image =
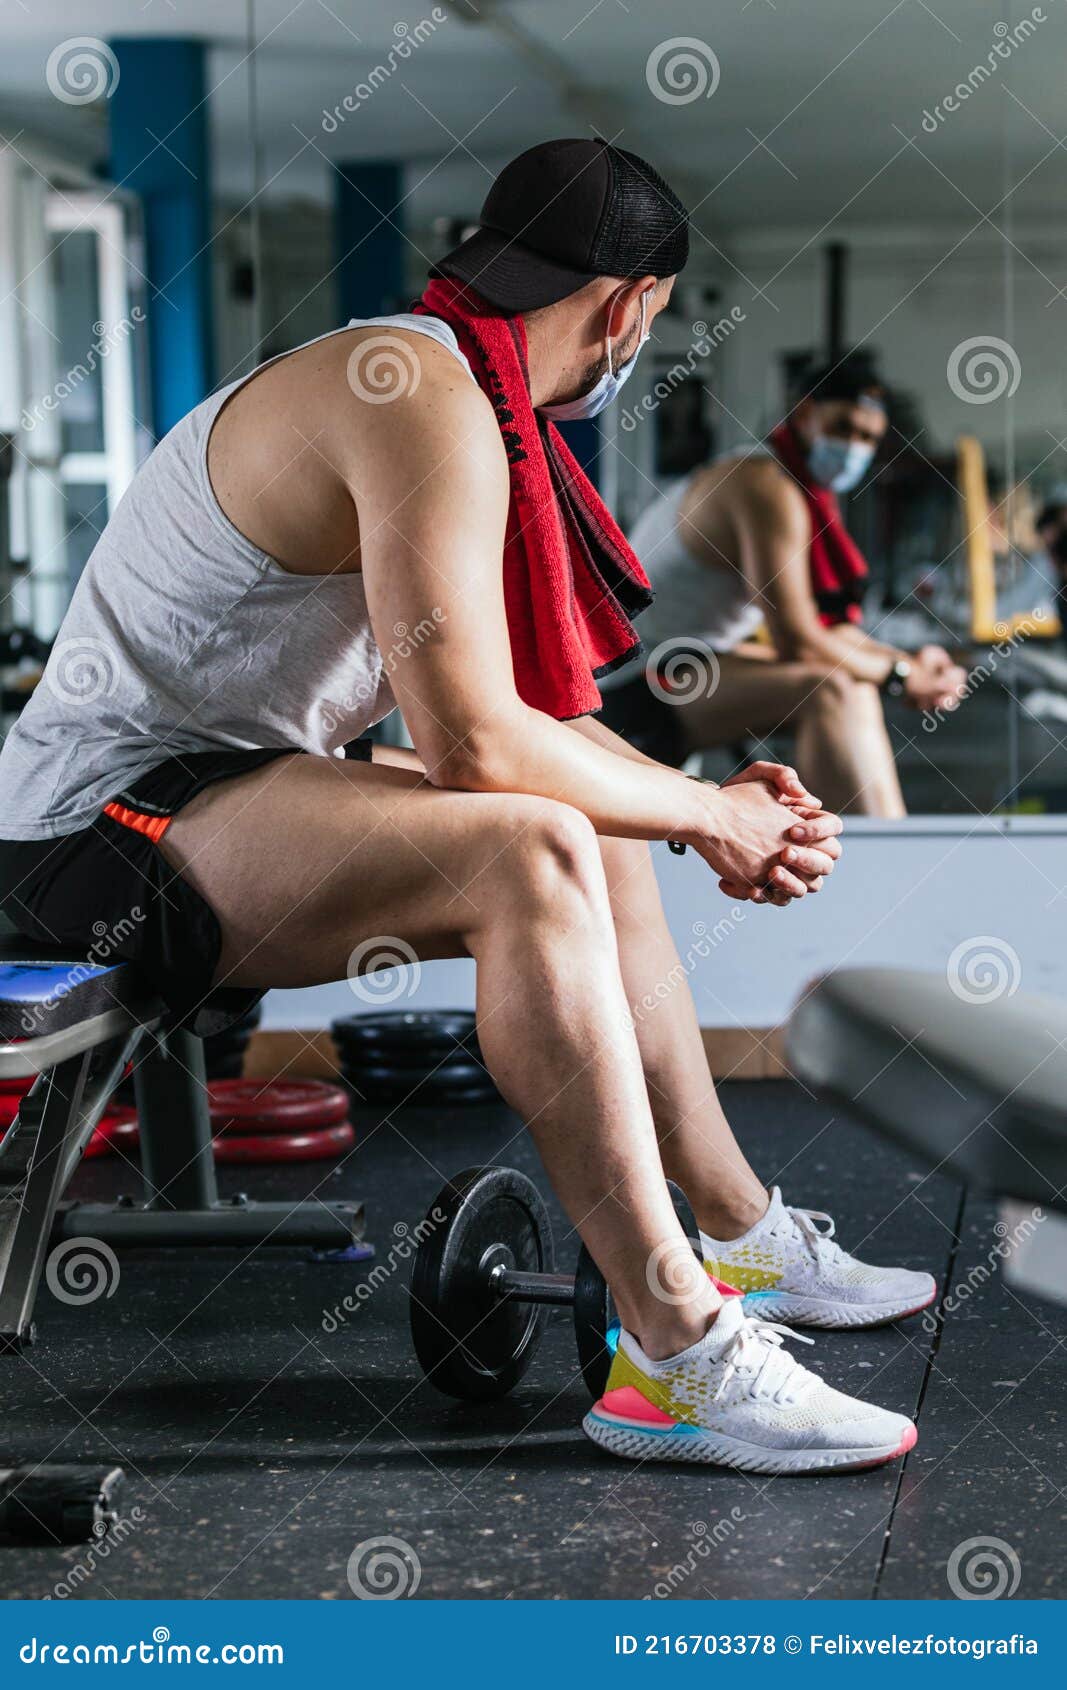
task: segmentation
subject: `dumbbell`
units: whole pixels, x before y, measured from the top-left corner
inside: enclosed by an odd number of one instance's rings
[[[23,1469],[0,1469],[0,1534],[35,1543],[78,1543],[100,1538],[116,1523],[118,1494],[124,1481],[124,1469],[61,1465],[44,1463]]]
[[[492,1166],[467,1169],[447,1182],[416,1232],[419,1241],[411,1280],[410,1317],[415,1353],[427,1377],[444,1393],[467,1401],[494,1401],[510,1392],[526,1372],[540,1343],[550,1306],[572,1306],[579,1362],[587,1387],[595,1400],[604,1392],[620,1327],[607,1283],[583,1245],[574,1275],[557,1274],[550,1217],[534,1182],[518,1170]],[[697,1258],[701,1259],[698,1225],[682,1190],[668,1181],[674,1207]]]

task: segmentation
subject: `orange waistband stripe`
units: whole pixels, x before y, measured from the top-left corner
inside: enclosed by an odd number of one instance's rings
[[[158,843],[174,817],[168,816],[150,816],[113,802],[105,805],[103,813],[116,822],[146,836],[152,843]]]

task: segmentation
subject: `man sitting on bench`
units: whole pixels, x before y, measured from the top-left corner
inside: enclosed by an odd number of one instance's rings
[[[181,1017],[218,986],[246,994],[337,980],[389,943],[410,958],[475,957],[480,1048],[500,1090],[531,1128],[556,1191],[611,1287],[624,1329],[606,1395],[585,1425],[597,1442],[642,1457],[670,1427],[687,1457],[778,1472],[875,1465],[911,1447],[910,1421],[835,1392],[781,1349],[781,1330],[758,1322],[695,1261],[674,1213],[663,1170],[689,1193],[715,1274],[762,1292],[764,1311],[823,1326],[870,1324],[917,1310],[935,1294],[929,1275],[858,1265],[806,1214],[768,1193],[742,1156],[714,1096],[692,1000],[682,984],[650,1015],[638,1006],[681,971],[661,907],[647,841],[687,843],[729,898],[781,905],[818,891],[839,855],[840,823],[784,769],[762,763],[718,790],[638,755],[596,722],[596,678],[638,647],[629,617],[649,601],[641,567],[551,424],[600,411],[626,379],[688,253],[685,210],[646,163],[600,140],[539,146],[507,166],[489,193],[479,230],[441,265],[414,314],[358,322],[273,361],[199,405],[158,447],[119,506],[84,570],[42,682],[0,758],[0,882],[8,915],[33,936],[78,944],[127,918],[121,947]],[[398,703],[417,752],[386,751],[358,738]]]

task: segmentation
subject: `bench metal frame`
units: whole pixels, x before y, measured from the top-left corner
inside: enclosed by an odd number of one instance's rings
[[[15,1043],[0,1043],[0,1078],[38,1075],[0,1146],[0,1353],[18,1352],[34,1340],[33,1308],[50,1249],[63,1240],[88,1236],[113,1247],[304,1245],[341,1249],[363,1236],[364,1210],[359,1200],[253,1201],[242,1194],[222,1200],[217,1188],[201,1039],[185,1029],[168,1027],[159,1009],[147,1004],[138,1009],[115,1007],[59,1031]],[[112,1205],[62,1201],[63,1194],[129,1061],[133,1061],[144,1189],[142,1202],[125,1196]]]

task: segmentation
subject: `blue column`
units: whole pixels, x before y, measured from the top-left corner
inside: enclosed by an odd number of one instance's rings
[[[581,419],[557,425],[561,434],[581,466],[595,486],[599,486],[599,458],[601,447],[601,439],[598,425],[591,419]]]
[[[343,162],[335,165],[335,247],[339,321],[404,311],[410,301],[405,289],[402,169],[397,163]]]
[[[113,41],[120,68],[119,81],[109,103],[112,181],[138,194],[144,208],[153,430],[159,438],[210,392],[214,381],[211,279],[211,191],[205,44],[196,40],[157,38]]]

